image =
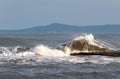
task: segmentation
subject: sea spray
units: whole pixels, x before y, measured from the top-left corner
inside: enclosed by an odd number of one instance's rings
[[[20,60],[30,60],[39,61],[39,58],[46,57],[50,58],[59,57],[57,58],[62,57],[69,57],[74,54],[77,53],[78,53],[78,54],[82,52],[83,53],[84,51],[84,55],[86,53],[92,54],[90,55],[93,55],[92,51],[93,52],[96,54],[98,52],[103,52],[101,53],[109,56],[109,54],[105,54],[106,52],[108,53],[112,50],[113,50],[115,49],[111,49],[106,42],[100,40],[95,38],[94,35],[90,34],[84,34],[72,39],[73,40],[68,40],[70,41],[58,47],[53,47],[55,48],[48,46],[47,46],[43,44],[37,45],[34,47],[28,47],[30,46],[26,47],[22,46],[6,47],[0,47],[0,61],[5,60],[3,61]],[[114,51],[110,53],[111,56],[116,56],[120,53],[116,54]],[[102,55],[98,53],[97,55]],[[35,58],[37,57],[38,59]]]
[[[42,56],[69,56],[69,54],[57,49],[53,49],[43,45],[39,45],[35,47],[34,50],[35,53]]]

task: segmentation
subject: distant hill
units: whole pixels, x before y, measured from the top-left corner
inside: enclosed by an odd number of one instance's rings
[[[46,26],[38,26],[30,28],[18,30],[0,30],[0,33],[3,34],[34,34],[49,33],[96,33],[103,34],[101,33],[114,34],[118,34],[119,33],[120,35],[120,25],[95,25],[91,26],[93,25],[89,26],[80,26],[68,25],[56,23],[51,24]]]

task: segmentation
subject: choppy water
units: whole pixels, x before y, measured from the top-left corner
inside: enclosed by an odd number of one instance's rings
[[[80,35],[78,34],[48,34],[28,35],[6,35],[2,34],[1,36],[0,34],[0,79],[97,79],[120,79],[120,57],[100,56],[90,55],[92,56],[71,56],[63,54],[63,53],[64,52],[53,49],[53,48],[57,47],[61,44],[70,41],[76,37]],[[108,44],[110,44],[108,46],[116,50],[119,50],[120,46],[120,35],[114,34],[103,34],[99,35],[94,35],[96,40],[103,41]],[[20,52],[16,52],[16,48],[18,47],[29,47],[29,50]],[[36,46],[41,48],[43,48],[36,52],[41,52],[40,54],[36,54],[34,50],[35,50]],[[43,52],[45,53],[47,54],[43,54]]]

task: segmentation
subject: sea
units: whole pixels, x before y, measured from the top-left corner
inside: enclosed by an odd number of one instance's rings
[[[74,40],[82,39],[87,40],[89,44],[103,47],[117,51],[119,51],[120,49],[120,34],[87,34],[76,34],[78,33],[70,34],[57,34],[53,33],[55,34],[0,34],[0,79],[120,79],[120,57],[96,55],[78,55],[72,56],[70,53],[72,52],[66,52],[62,50],[56,49],[59,47],[64,44],[72,42]],[[89,52],[90,51],[86,50],[83,51]]]

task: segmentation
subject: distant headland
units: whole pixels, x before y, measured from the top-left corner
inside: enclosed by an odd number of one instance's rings
[[[97,25],[83,26],[79,26],[71,25],[56,23],[51,24],[46,26],[36,26],[31,28],[16,30],[0,30],[0,34],[41,34],[56,33],[89,33],[104,34],[120,34],[120,25],[114,25],[116,24],[110,25]]]

